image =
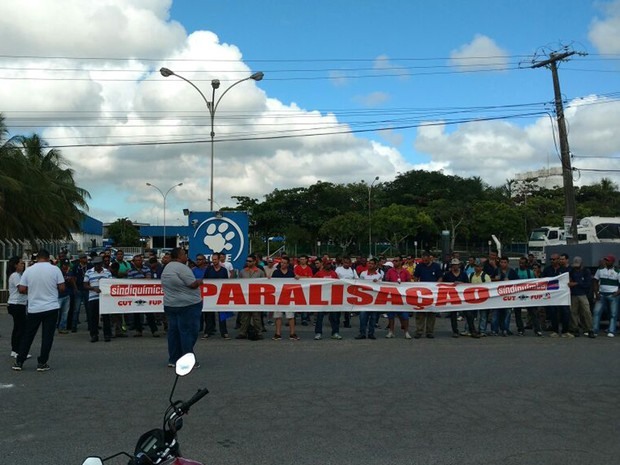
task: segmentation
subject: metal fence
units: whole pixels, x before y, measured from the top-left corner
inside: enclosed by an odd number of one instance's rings
[[[7,260],[13,256],[17,256],[29,260],[33,252],[39,249],[45,249],[49,251],[52,256],[57,256],[63,249],[73,256],[78,250],[76,241],[58,240],[40,240],[30,241],[10,239],[0,239],[0,260]]]

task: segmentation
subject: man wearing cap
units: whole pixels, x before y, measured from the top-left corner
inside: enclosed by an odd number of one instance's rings
[[[593,334],[595,338],[598,334],[601,316],[604,310],[608,309],[610,314],[609,327],[607,337],[615,337],[618,308],[618,295],[620,294],[619,283],[619,273],[614,269],[615,259],[614,255],[609,255],[604,258],[605,268],[599,268],[596,272],[593,279],[593,290],[595,303],[594,307],[593,326]]]
[[[578,336],[581,330],[585,336],[594,337],[592,329],[592,315],[588,299],[588,294],[590,290],[592,282],[592,278],[590,270],[583,267],[581,257],[576,256],[573,260],[572,266],[569,272],[569,284],[571,295],[571,308],[570,329],[572,334]]]
[[[36,256],[36,263],[28,267],[22,274],[18,287],[19,293],[28,295],[28,309],[24,331],[20,339],[18,354],[12,368],[16,371],[21,371],[39,327],[42,326],[42,334],[40,354],[38,358],[37,372],[49,371],[50,367],[47,363],[52,346],[59,310],[58,293],[65,290],[65,280],[60,269],[49,262],[50,256],[48,250],[40,249]]]
[[[450,262],[450,270],[444,273],[438,282],[453,283],[468,283],[469,279],[466,273],[461,268],[461,261],[457,258],[452,258]],[[460,334],[458,328],[458,317],[457,319],[458,312],[452,311],[450,314],[452,333],[452,338],[458,338]],[[476,330],[475,332],[474,320],[472,311],[466,311],[462,314],[465,314],[472,337],[480,337]]]
[[[412,278],[409,272],[402,267],[404,260],[402,256],[393,257],[393,267],[389,268],[384,277],[384,281],[390,282],[394,282],[399,284],[403,282],[410,282]],[[400,323],[400,325],[406,339],[411,339],[411,336],[409,332],[409,311],[402,311],[400,312],[388,312],[388,332],[385,337],[388,338],[394,338],[395,321],[395,317],[398,316]]]
[[[433,256],[428,252],[424,252],[422,255],[422,262],[416,266],[414,273],[414,281],[419,282],[437,282],[442,275],[441,270],[441,266],[433,261]],[[423,312],[421,311],[416,313],[416,327],[414,337],[416,339],[420,338],[424,332],[427,338],[434,338],[434,330],[436,315],[432,312]]]
[[[84,278],[84,288],[89,291],[89,299],[87,308],[88,326],[90,337],[90,341],[94,343],[99,341],[99,333],[100,301],[99,294],[101,293],[100,286],[100,280],[113,278],[111,272],[103,267],[103,258],[99,256],[91,260],[94,267],[86,271]],[[104,341],[109,342],[112,336],[111,325],[111,319],[109,314],[102,315],[103,325]]]

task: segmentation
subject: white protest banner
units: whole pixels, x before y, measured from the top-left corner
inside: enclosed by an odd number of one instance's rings
[[[570,305],[570,291],[568,285],[568,273],[557,277],[497,282],[481,284],[457,283],[405,283],[375,282],[360,280],[307,279],[238,279],[205,281],[201,288],[204,304],[204,311],[293,311],[297,312],[320,311],[353,311],[370,310],[374,311],[441,312],[536,306],[561,306]],[[159,280],[122,280],[110,279],[100,281],[101,294],[100,313],[105,314],[116,313],[163,312],[163,292]]]

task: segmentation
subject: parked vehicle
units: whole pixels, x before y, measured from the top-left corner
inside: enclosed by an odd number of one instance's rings
[[[183,427],[183,416],[189,412],[191,406],[203,398],[209,391],[205,388],[198,390],[191,399],[185,402],[172,400],[179,377],[189,374],[197,363],[193,353],[187,353],[176,362],[176,377],[169,398],[169,405],[164,415],[163,427],[147,431],[138,439],[133,455],[126,452],[120,452],[105,458],[93,456],[87,458],[82,465],[100,465],[117,457],[124,456],[129,457],[128,465],[202,465],[202,463],[182,457],[176,433]]]
[[[578,244],[584,244],[609,243],[620,243],[620,217],[598,217],[584,217],[578,224]],[[566,245],[567,241],[566,233],[564,229],[560,227],[550,226],[544,226],[536,229],[531,232],[528,244],[528,252],[533,254],[536,259],[545,264],[547,254],[546,247]]]

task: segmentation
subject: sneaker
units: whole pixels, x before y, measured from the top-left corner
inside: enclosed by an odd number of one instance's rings
[[[524,336],[524,331],[518,331],[518,336]]]
[[[210,337],[208,333],[204,333],[202,337],[202,339],[208,339]]]
[[[433,333],[428,333],[427,335],[426,333],[426,338],[431,339],[433,339],[435,337]]]
[[[317,333],[316,335],[315,333],[314,340],[320,340],[322,339],[322,335],[321,333]]]
[[[337,333],[336,333],[331,336],[331,339],[337,340],[341,340],[343,339],[342,336],[341,336]]]
[[[465,330],[458,333],[462,336],[472,336],[472,335],[469,331],[465,331]]]
[[[366,336],[362,334],[359,334],[355,336],[354,339],[359,340],[367,339],[366,338]]]
[[[592,331],[588,332],[588,337],[591,338],[596,338],[597,336],[597,334]]]
[[[225,340],[229,340],[231,339],[229,335],[229,334],[226,333],[226,334],[221,335],[221,337]]]
[[[543,333],[540,331],[538,331],[535,333],[537,337],[543,337]]]
[[[40,362],[37,366],[37,371],[40,372],[48,371],[50,370],[50,366],[46,363],[41,364]]]
[[[573,338],[575,337],[572,333],[568,332],[564,333],[562,333],[561,337],[564,338]]]
[[[423,336],[419,333],[415,333],[413,337],[415,339],[419,339]]]
[[[280,334],[274,334],[274,337],[273,335],[272,340],[281,340],[282,338]]]
[[[453,333],[452,334],[452,338],[459,338],[459,333],[457,332]]]
[[[376,338],[374,334],[370,334],[369,336],[368,334],[368,339],[372,340],[376,340]]]
[[[607,337],[613,338],[614,336],[615,338],[615,334],[610,332],[608,334],[607,332]]]
[[[478,332],[480,338],[484,337],[488,337],[487,336],[486,332],[481,332],[479,334]]]
[[[559,337],[558,333],[554,332],[551,332],[549,336],[553,338],[557,338]]]
[[[175,368],[175,364],[173,363],[168,363],[167,366],[169,368]]]
[[[412,337],[408,331],[406,331],[405,334],[405,339],[412,339]]]
[[[300,339],[300,337],[295,334],[291,334],[289,337],[289,339],[295,341],[299,341]]]
[[[17,354],[18,356],[17,352],[13,351],[12,350],[10,356],[13,358],[17,358]]]
[[[386,338],[394,338],[394,335],[392,331],[388,331],[388,332],[385,337]]]
[[[22,371],[23,365],[23,363],[18,363],[20,362],[15,361],[12,367],[12,370],[17,371]]]

